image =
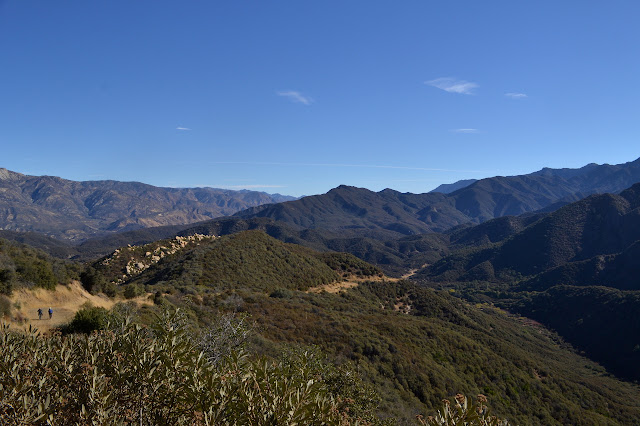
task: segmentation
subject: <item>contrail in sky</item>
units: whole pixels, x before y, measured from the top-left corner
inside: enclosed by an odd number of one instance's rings
[[[418,167],[402,166],[382,165],[353,164],[335,163],[293,163],[271,162],[233,162],[229,161],[225,162],[211,162],[211,164],[233,164],[256,165],[296,166],[327,167],[340,167],[363,168],[393,169],[408,170],[432,171],[447,172],[466,172],[481,173],[481,170],[463,170],[455,169],[433,168]]]

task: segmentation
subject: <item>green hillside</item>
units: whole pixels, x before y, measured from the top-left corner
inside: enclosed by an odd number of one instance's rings
[[[210,291],[205,288],[194,294],[190,289],[164,296],[165,303],[181,306],[203,325],[222,312],[234,311],[248,313],[256,323],[258,332],[250,346],[253,352],[275,357],[291,344],[320,347],[337,364],[352,363],[363,379],[379,393],[381,400],[377,416],[394,417],[410,424],[416,414],[435,411],[442,398],[460,392],[470,395],[482,393],[489,397],[494,413],[521,425],[586,424],[636,424],[640,416],[640,389],[607,375],[602,367],[578,355],[551,333],[488,306],[469,306],[445,293],[423,288],[408,282],[369,282],[337,294],[316,294],[297,291],[266,293],[260,288],[252,289],[248,286],[237,290]]]
[[[278,241],[259,231],[247,231],[206,241],[165,258],[129,280],[125,286],[137,285],[162,294],[155,299],[158,306],[181,306],[199,326],[207,327],[221,312],[247,313],[255,323],[257,332],[249,345],[253,353],[275,357],[292,344],[320,348],[335,364],[353,364],[365,382],[371,384],[382,398],[376,416],[393,417],[412,424],[415,414],[436,410],[441,399],[459,392],[471,395],[482,393],[488,396],[495,413],[519,424],[632,424],[640,415],[640,406],[624,395],[640,395],[637,388],[607,375],[602,367],[576,354],[552,334],[489,306],[471,306],[445,293],[428,289],[406,281],[367,282],[337,293],[306,293],[306,288],[339,280],[339,272],[363,276],[380,272],[350,255],[321,253]]]
[[[71,278],[77,278],[80,269],[79,265],[54,258],[39,250],[25,245],[0,238],[0,294],[10,294],[14,288],[25,286],[35,286],[52,289],[58,284],[67,284]]]
[[[270,292],[280,289],[301,290],[337,281],[344,275],[368,276],[381,274],[380,270],[349,254],[321,253],[296,245],[283,243],[259,231],[246,231],[214,239],[206,238],[201,241],[188,244],[176,252],[163,258],[158,262],[152,264],[138,275],[132,276],[125,281],[129,285],[156,285],[162,287],[178,288],[203,286],[215,289],[247,289]],[[128,255],[116,261],[102,260],[94,264],[97,269],[102,272],[107,279],[112,279],[120,275],[132,253],[150,253],[157,248],[157,244],[166,244],[167,240],[137,248],[124,248]]]

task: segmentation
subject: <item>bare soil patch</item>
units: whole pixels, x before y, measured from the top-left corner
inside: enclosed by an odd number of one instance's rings
[[[361,278],[359,277],[351,276],[349,277],[345,277],[343,281],[337,282],[309,288],[306,292],[309,293],[318,293],[325,292],[334,294],[352,288],[357,287],[360,283],[365,282],[378,281],[397,281],[397,279],[393,279],[388,277],[381,277],[377,276],[365,277]]]

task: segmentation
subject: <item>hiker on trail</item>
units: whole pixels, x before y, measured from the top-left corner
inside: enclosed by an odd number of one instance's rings
[[[48,311],[49,315],[49,319],[52,319],[53,311],[51,307],[49,307]]]
[[[37,311],[39,319],[40,321],[42,318],[43,313],[42,308],[39,308]]]

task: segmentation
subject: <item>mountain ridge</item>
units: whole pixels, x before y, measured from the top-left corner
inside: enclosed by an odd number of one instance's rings
[[[457,190],[468,186],[476,182],[479,179],[464,179],[466,180],[461,180],[448,184],[442,184],[437,187],[429,192],[437,192],[441,193],[448,194]]]
[[[253,191],[238,191],[210,188],[162,188],[138,182],[123,182],[111,180],[97,181],[74,181],[52,176],[31,176],[0,168],[0,229],[14,231],[32,231],[62,239],[80,241],[92,237],[116,232],[155,226],[187,224],[228,215],[250,206],[296,199],[292,197]]]
[[[526,175],[512,176],[499,176],[482,179],[448,194],[434,192],[419,194],[403,193],[390,189],[374,192],[364,188],[341,185],[324,194],[282,203],[252,207],[234,214],[242,219],[267,217],[303,228],[322,229],[351,235],[355,234],[375,238],[390,238],[430,232],[441,232],[465,223],[481,223],[494,218],[538,211],[554,206],[558,207],[596,193],[617,193],[640,181],[640,158],[631,162],[615,165],[588,165],[579,169],[546,169]]]
[[[587,261],[594,262],[596,257],[598,266],[590,266],[604,276],[605,267],[613,260],[599,257],[621,255],[640,239],[640,182],[619,194],[594,194],[584,199],[567,205],[548,215],[541,215],[539,220],[529,224],[525,227],[515,228],[499,242],[490,246],[459,254],[455,253],[421,272],[425,278],[448,281],[461,279],[468,273],[484,264],[484,270],[491,264],[490,273],[482,279],[495,280],[511,280],[506,275],[503,279],[497,278],[500,271],[511,271],[522,277],[532,277],[544,273],[547,280],[555,276],[556,284],[579,284],[575,282],[556,281],[569,276],[569,268],[577,275],[576,268],[589,268]],[[529,253],[526,257],[521,256],[524,252]],[[541,281],[538,276],[533,282]]]

